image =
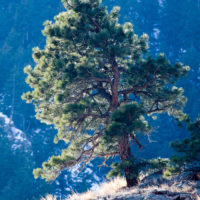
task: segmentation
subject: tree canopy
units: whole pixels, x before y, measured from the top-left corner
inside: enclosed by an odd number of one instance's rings
[[[27,81],[32,90],[22,96],[28,102],[34,104],[38,119],[47,124],[52,124],[58,131],[54,141],[64,140],[67,146],[59,156],[52,156],[48,161],[43,163],[43,167],[34,171],[35,177],[42,177],[49,181],[55,179],[63,169],[72,167],[78,164],[83,166],[93,159],[99,157],[104,157],[105,161],[111,157],[120,156],[121,162],[126,163],[123,170],[129,187],[137,183],[137,178],[130,175],[134,168],[134,162],[126,162],[134,159],[131,153],[131,142],[133,141],[142,149],[142,145],[135,135],[139,133],[149,133],[151,129],[146,117],[165,112],[180,120],[187,116],[182,112],[186,99],[183,95],[183,89],[174,86],[181,77],[185,76],[189,68],[181,63],[171,64],[164,54],[159,54],[156,59],[148,54],[148,37],[145,33],[140,37],[135,34],[131,23],[118,24],[120,7],[114,7],[111,12],[98,0],[62,0],[66,10],[55,17],[55,22],[46,21],[43,33],[46,38],[46,44],[44,49],[34,48],[33,57],[36,64],[34,68],[27,66],[24,71],[28,74]]]

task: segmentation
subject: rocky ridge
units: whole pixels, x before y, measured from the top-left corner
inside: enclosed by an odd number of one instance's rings
[[[83,194],[79,194],[73,195],[67,199],[72,200],[200,200],[200,162],[194,162],[187,166],[183,169],[182,173],[170,179],[165,179],[160,171],[155,172],[150,174],[142,179],[138,187],[134,187],[129,189],[125,187],[125,180],[119,180],[113,184],[109,183],[99,186],[99,188],[93,191],[90,191]],[[116,190],[112,189],[115,187],[117,188]]]

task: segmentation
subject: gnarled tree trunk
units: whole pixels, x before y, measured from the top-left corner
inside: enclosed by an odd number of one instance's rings
[[[133,157],[131,153],[131,150],[128,137],[128,134],[124,134],[121,139],[119,145],[120,158],[122,162],[123,163],[127,161],[127,162],[133,160]],[[133,175],[133,174],[136,169],[134,169],[134,162],[133,165],[129,165],[125,166],[124,170],[125,176],[127,183],[127,187],[131,187],[136,185],[138,184],[138,180],[136,176]]]

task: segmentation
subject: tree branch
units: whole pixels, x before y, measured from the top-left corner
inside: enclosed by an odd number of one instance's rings
[[[110,79],[108,78],[99,78],[94,76],[93,73],[88,70],[86,71],[92,76],[88,77],[91,78],[91,79],[96,81],[99,82],[106,82],[111,84],[112,83]]]
[[[137,88],[130,88],[132,89],[128,89],[119,91],[119,96],[121,94],[125,95],[132,94],[130,93],[136,94],[143,93],[144,95],[151,96],[151,93],[146,91],[138,90],[135,89]]]
[[[115,59],[114,57],[110,63],[112,67],[113,73],[113,80],[111,85],[112,95],[112,110],[116,109],[119,103],[118,100],[118,94],[119,96],[118,90],[118,86],[120,81],[120,77],[117,63],[115,60]]]
[[[119,152],[112,152],[110,153],[106,153],[98,154],[94,157],[101,157],[114,156],[119,155]]]
[[[97,28],[99,32],[102,30],[100,26],[91,16],[87,15],[90,20]]]
[[[136,143],[140,149],[143,149],[143,147],[140,142],[136,137],[134,134],[131,134],[132,139],[135,140]]]
[[[111,105],[112,101],[112,97],[105,89],[105,88],[97,86],[93,88],[96,89],[97,89],[99,93],[94,94],[93,96],[95,96],[99,94],[100,95],[106,99],[107,99],[107,100]]]

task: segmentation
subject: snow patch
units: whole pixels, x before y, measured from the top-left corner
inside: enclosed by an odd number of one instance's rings
[[[93,172],[90,168],[86,168],[85,173],[92,174]]]
[[[188,51],[182,48],[180,49],[181,53],[186,53]]]
[[[55,183],[56,185],[60,185],[59,181],[56,180]]]
[[[154,28],[153,31],[154,31],[153,34],[155,39],[158,39],[160,32],[161,31],[157,28]]]
[[[22,145],[26,147],[31,146],[31,144],[29,140],[27,139],[26,135],[23,131],[19,129],[14,126],[14,122],[6,115],[1,112],[0,113],[0,120],[4,121],[3,122],[3,126],[2,124],[1,126],[5,131],[7,134],[8,139],[13,141],[13,143],[12,147],[14,150],[20,148]]]
[[[66,191],[71,191],[71,188],[65,188]]]
[[[164,1],[162,0],[158,0],[159,6],[162,7],[164,6]]]
[[[11,122],[10,118],[7,117],[7,116],[0,112],[0,118],[3,118],[5,124],[7,125],[12,124],[12,120]]]
[[[36,133],[38,134],[41,130],[42,129],[36,129],[35,132]]]
[[[96,181],[100,181],[100,179],[95,173],[93,176]]]

